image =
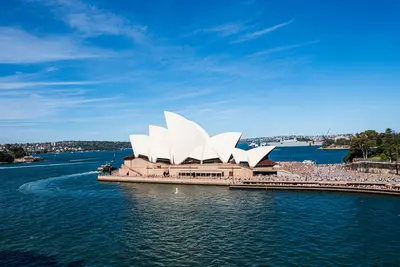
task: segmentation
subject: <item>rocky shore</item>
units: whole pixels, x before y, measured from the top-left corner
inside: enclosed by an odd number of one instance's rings
[[[45,160],[41,157],[25,156],[26,157],[14,159],[14,163],[25,163],[38,162],[43,161]]]

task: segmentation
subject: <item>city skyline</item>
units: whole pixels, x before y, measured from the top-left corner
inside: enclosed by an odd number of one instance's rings
[[[400,36],[396,33],[400,23],[396,16],[396,5],[395,1],[364,2],[362,6],[356,1],[339,2],[335,1],[263,1],[259,0],[231,1],[150,1],[70,0],[13,0],[0,3],[0,143],[35,142],[65,140],[129,140],[128,134],[146,132],[148,123],[164,126],[162,110],[170,110],[196,121],[211,134],[229,131],[243,132],[243,138],[262,136],[303,135],[324,135],[330,127],[332,133],[354,133],[369,129],[383,131],[388,127],[398,131],[400,127],[397,117],[400,79],[397,74],[400,70]]]

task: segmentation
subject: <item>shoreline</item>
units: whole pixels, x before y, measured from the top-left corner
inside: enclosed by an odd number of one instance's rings
[[[389,195],[396,196],[400,196],[400,190],[380,189],[361,188],[357,188],[342,186],[288,186],[290,185],[285,186],[281,185],[282,186],[260,186],[238,185],[230,186],[230,189],[243,190],[253,190],[257,189],[262,190],[276,190],[299,191],[309,191],[332,192],[356,193],[374,194]]]
[[[197,185],[207,185],[228,186],[232,184],[231,179],[199,179],[177,178],[166,178],[144,177],[126,177],[114,175],[98,175],[98,181],[105,182],[113,182],[142,183],[165,184],[174,184]]]
[[[240,177],[233,178],[232,176],[210,178],[206,178],[181,176],[182,177],[174,176],[167,177],[161,176],[127,176],[118,172],[119,171],[109,174],[98,174],[98,182],[138,183],[201,185],[227,186],[231,189],[286,190],[319,191],[328,191],[362,193],[383,194],[400,196],[400,176],[396,174],[381,172],[385,170],[371,168],[366,171],[355,168],[351,165],[341,164],[309,164],[298,162],[277,162],[277,166],[273,166],[277,174],[257,175],[250,178]]]
[[[323,148],[323,147],[318,148],[318,150],[348,150],[351,148],[348,146],[335,146],[333,147],[327,147]]]
[[[168,184],[183,185],[198,185],[221,186],[226,186],[230,189],[248,190],[278,190],[301,191],[325,191],[338,192],[361,193],[379,194],[400,196],[400,183],[398,184],[379,182],[369,182],[321,181],[286,181],[282,180],[276,181],[254,180],[242,180],[242,181],[231,179],[199,179],[177,178],[164,178],[142,177],[125,177],[113,175],[98,175],[98,181],[103,182],[132,183]]]

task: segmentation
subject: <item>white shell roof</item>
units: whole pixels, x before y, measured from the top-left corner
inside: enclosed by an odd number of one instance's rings
[[[150,159],[152,162],[156,162],[158,158],[169,159],[170,159],[170,150],[169,141],[168,130],[165,128],[158,126],[151,125],[150,124],[149,129],[150,144],[149,142],[150,149]]]
[[[269,154],[275,147],[276,146],[262,146],[260,147],[254,148],[250,150],[246,151],[248,159],[248,162],[250,167],[254,167],[261,161],[263,157]]]
[[[225,132],[227,133],[222,133],[214,136],[210,138],[211,147],[212,146],[219,156],[219,157],[223,163],[227,163],[229,160],[232,154],[234,149],[239,141],[242,134],[243,133],[235,132]]]
[[[232,154],[234,158],[236,163],[239,164],[241,162],[248,162],[247,153],[247,151],[238,148],[234,148]]]
[[[130,135],[129,137],[135,157],[137,157],[140,155],[149,157],[150,160],[150,149],[149,151],[150,137],[147,135]]]
[[[185,159],[189,157],[194,150],[199,146],[204,146],[206,139],[204,132],[199,129],[201,127],[196,124],[175,113],[165,111],[164,112],[168,130],[169,131],[170,145],[174,164],[178,164],[182,163]],[[201,157],[200,152],[199,152],[193,156],[196,158]]]
[[[274,146],[263,146],[261,147],[254,148],[252,149],[247,151],[242,149],[236,148],[233,149],[233,156],[235,160],[235,161],[238,165],[241,162],[248,162],[248,163],[250,167],[254,167],[267,155],[276,147]]]
[[[261,147],[247,151],[236,148],[242,134],[238,132],[229,132],[223,133],[210,137],[202,127],[195,123],[175,113],[166,111],[164,113],[167,125],[167,129],[162,127],[149,125],[149,136],[145,135],[130,135],[130,141],[136,157],[140,155],[147,156],[151,162],[156,162],[159,158],[168,159],[174,164],[180,164],[188,158],[193,158],[202,161],[209,159],[219,158],[223,163],[227,163],[232,155],[237,163],[244,162],[248,162],[250,167],[254,167],[264,156],[269,154],[275,147],[269,146],[265,147]]]

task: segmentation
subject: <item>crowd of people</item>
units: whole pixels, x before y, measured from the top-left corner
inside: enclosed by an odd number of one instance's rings
[[[199,176],[191,176],[190,179],[208,180],[212,181],[219,180],[224,180],[234,184],[255,184],[253,183],[267,184],[270,186],[286,186],[325,187],[338,187],[360,189],[391,190],[400,191],[400,175],[378,173],[364,172],[353,170],[344,164],[329,164],[319,165],[307,163],[295,162],[279,162],[271,171],[272,173],[276,172],[276,174],[266,175],[258,175],[251,177],[244,177],[238,178],[217,176],[219,177]],[[163,176],[150,175],[146,177],[161,178],[170,178],[169,172],[164,172]],[[190,178],[186,176],[182,177],[179,176],[171,178],[185,179]],[[277,182],[275,183],[265,183],[267,182]]]
[[[396,183],[400,183],[400,176],[393,174],[385,174],[362,172],[357,171],[349,169],[345,164],[328,164],[324,165],[306,164],[298,162],[282,162],[278,164],[281,166],[281,170],[285,170],[293,174],[297,174],[299,177],[298,179],[302,181],[335,181],[358,182],[379,182]]]

